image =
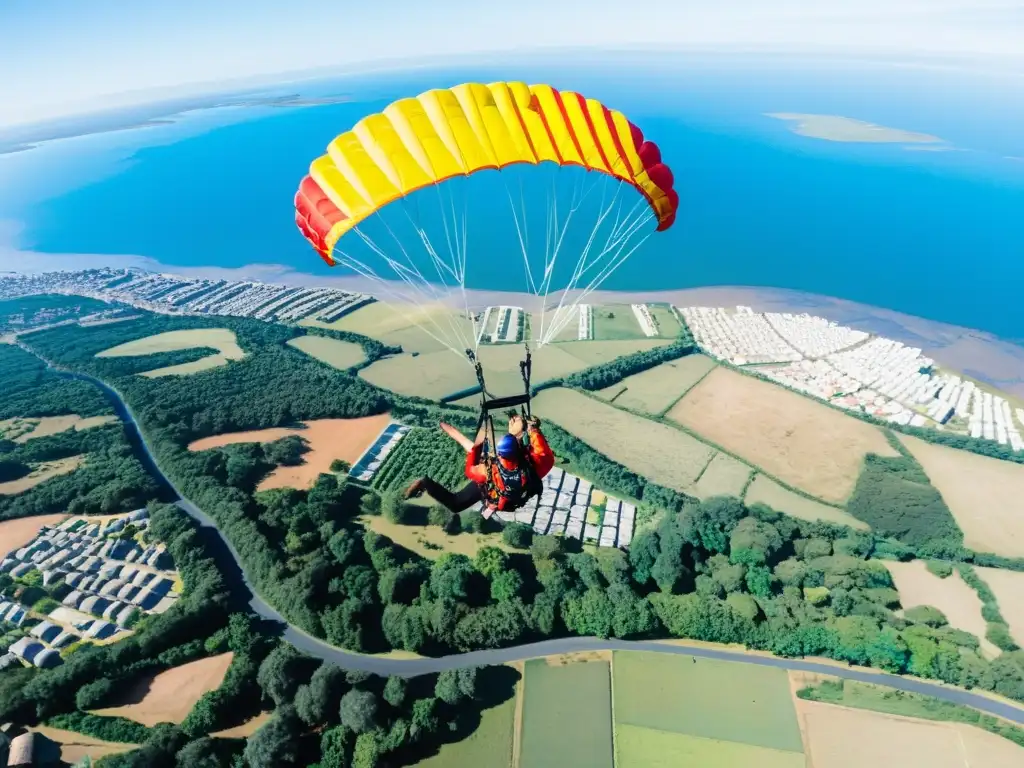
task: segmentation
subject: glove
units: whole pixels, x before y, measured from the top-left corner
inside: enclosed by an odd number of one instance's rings
[[[526,419],[527,430],[539,430],[541,423],[539,417],[531,416]]]

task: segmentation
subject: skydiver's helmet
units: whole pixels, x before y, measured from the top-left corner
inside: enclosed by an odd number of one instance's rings
[[[517,461],[520,457],[520,444],[516,437],[510,434],[506,434],[497,442],[497,453],[499,457],[511,461]]]

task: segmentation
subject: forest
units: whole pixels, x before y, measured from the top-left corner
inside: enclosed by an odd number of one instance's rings
[[[66,511],[72,514],[107,514],[139,508],[161,495],[161,489],[134,455],[122,424],[113,423],[81,431],[72,429],[19,443],[0,438],[0,483],[26,476],[36,464],[79,456],[84,457],[82,465],[70,473],[48,479],[28,491],[16,495],[0,496],[0,520]],[[83,417],[113,414],[113,409],[99,388],[88,382],[62,377],[46,368],[39,359],[15,346],[0,345],[0,378],[4,383],[4,395],[0,408],[0,418],[37,417],[76,414]]]

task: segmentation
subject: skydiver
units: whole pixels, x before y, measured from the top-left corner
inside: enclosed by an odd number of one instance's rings
[[[454,494],[426,475],[416,480],[405,491],[405,498],[418,496],[425,492],[452,512],[459,512],[485,501],[484,517],[488,519],[495,510],[511,511],[521,507],[526,500],[541,492],[541,479],[550,472],[555,462],[554,454],[540,430],[540,422],[537,418],[524,419],[516,414],[509,421],[508,433],[499,439],[496,447],[497,459],[490,464],[491,478],[488,477],[488,464],[480,460],[484,439],[483,435],[473,444],[446,424],[442,424],[442,429],[460,442],[467,451],[465,474],[469,482]],[[522,443],[523,431],[527,434],[528,446]]]

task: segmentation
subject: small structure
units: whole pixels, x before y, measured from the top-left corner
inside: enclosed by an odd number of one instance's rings
[[[13,738],[10,743],[7,764],[8,768],[39,768],[59,765],[60,751],[59,745],[41,734],[29,731]]]

